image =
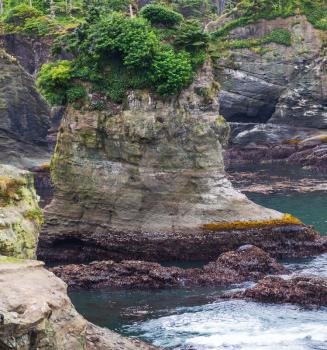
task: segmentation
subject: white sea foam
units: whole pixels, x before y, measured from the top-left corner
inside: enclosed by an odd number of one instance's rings
[[[276,305],[264,304],[241,301],[225,301],[198,307],[178,309],[177,314],[135,324],[129,328],[156,345],[174,349],[219,350],[304,350],[327,350],[327,308],[316,310],[307,310],[293,305]]]

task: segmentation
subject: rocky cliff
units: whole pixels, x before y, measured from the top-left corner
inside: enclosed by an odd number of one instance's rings
[[[52,164],[52,175],[55,191],[54,201],[46,208],[46,222],[40,240],[39,255],[42,259],[66,260],[73,256],[77,261],[111,258],[132,258],[156,260],[192,260],[214,258],[222,252],[246,243],[264,245],[264,235],[271,231],[266,227],[277,226],[270,250],[282,254],[288,249],[286,244],[282,249],[282,242],[290,234],[296,241],[299,237],[313,241],[316,235],[303,230],[299,222],[289,218],[278,212],[258,206],[234,189],[224,173],[223,147],[227,142],[230,128],[218,112],[219,106],[216,99],[217,89],[209,62],[189,88],[178,97],[163,99],[148,93],[131,91],[124,110],[111,106],[104,112],[68,108],[62,123]],[[247,227],[255,231],[231,234],[227,232],[238,228],[239,223],[250,222]],[[282,229],[283,225],[294,225],[296,228]],[[214,232],[220,223],[223,232]],[[212,231],[211,223],[217,224]]]
[[[314,28],[308,21],[305,16],[298,16],[268,20],[263,19],[251,24],[231,30],[228,37],[229,47],[217,61],[218,68],[216,72],[217,78],[221,85],[221,90],[219,94],[220,106],[220,112],[228,121],[232,122],[233,136],[231,140],[231,152],[227,159],[233,163],[238,163],[243,161],[256,160],[288,159],[298,164],[326,167],[326,147],[323,140],[326,135],[327,119],[327,85],[326,32]],[[275,30],[282,30],[290,35],[291,42],[286,45],[281,43],[267,42],[259,46],[258,41],[268,37]],[[313,137],[317,137],[315,143],[306,142]]]
[[[18,165],[28,167],[48,161],[50,157],[48,150],[47,135],[50,124],[50,113],[48,105],[41,97],[36,90],[33,79],[17,64],[16,59],[6,53],[0,49],[0,113],[1,117],[0,126],[0,145],[1,149],[0,160],[1,163]]]
[[[43,268],[43,263],[35,261],[28,261],[11,260],[0,258],[0,287],[1,291],[0,308],[0,348],[6,350],[12,349],[21,350],[35,349],[46,350],[58,350],[62,349],[81,350],[154,350],[155,348],[140,341],[124,338],[113,332],[96,326],[88,322],[77,313],[67,295],[65,283]]]

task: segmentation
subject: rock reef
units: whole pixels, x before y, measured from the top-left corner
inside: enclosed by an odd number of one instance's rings
[[[202,268],[184,269],[176,267],[165,267],[157,263],[146,262],[142,261],[124,261],[120,262],[108,261],[93,262],[88,265],[70,265],[60,266],[50,269],[53,273],[65,281],[71,289],[85,288],[88,289],[109,287],[112,288],[149,288],[153,289],[162,288],[179,288],[195,286],[225,286],[234,283],[239,283],[250,280],[255,281],[268,274],[286,273],[286,269],[267,254],[259,248],[252,246],[244,246],[238,250],[225,253],[220,256],[217,260],[206,265]]]
[[[272,276],[270,277],[266,277],[253,287],[246,290],[246,291],[237,293],[226,297],[239,298],[268,303],[288,303],[297,304],[305,306],[327,306],[327,280],[322,278],[306,276],[297,277],[289,279],[285,279],[281,277],[276,277]]]

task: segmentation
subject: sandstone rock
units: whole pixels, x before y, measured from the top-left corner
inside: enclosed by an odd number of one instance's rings
[[[43,350],[57,350],[62,349],[77,350],[82,349],[93,350],[154,350],[155,348],[137,340],[130,340],[108,330],[100,328],[88,322],[78,314],[67,295],[65,283],[43,268],[43,263],[36,261],[0,260],[0,288],[1,292],[0,305],[0,312],[2,319],[0,326],[0,348],[6,350],[12,349],[19,350],[38,349]]]
[[[47,104],[37,92],[32,78],[17,64],[15,59],[4,52],[0,48],[0,69],[1,73],[0,82],[0,145],[1,149],[0,158],[0,163],[20,165],[28,167],[48,161],[50,157],[46,138],[48,130],[50,126],[50,112]]]
[[[50,269],[55,274],[66,282],[70,288],[74,289],[79,288],[101,288],[105,287],[118,288],[162,288],[200,286],[206,285],[217,286],[225,286],[234,283],[239,283],[250,280],[257,280],[268,274],[286,273],[286,269],[258,247],[248,246],[241,249],[223,254],[214,262],[209,263],[202,268],[187,269],[183,269],[175,267],[165,267],[157,263],[127,260],[119,263],[112,261],[107,261],[93,262],[88,265],[70,265],[60,266]]]
[[[41,210],[38,205],[38,198],[34,190],[33,177],[31,173],[13,167],[8,165],[0,165],[0,255],[4,255],[12,257],[27,258],[34,258],[36,254],[36,249],[39,233],[43,219],[43,215]]]
[[[319,306],[327,306],[327,280],[322,278],[312,277],[298,277],[290,279],[286,279],[279,277],[266,277],[253,287],[243,292],[237,293],[231,296],[237,298],[243,298],[253,300],[260,302],[277,303],[290,303],[310,306],[314,305]]]

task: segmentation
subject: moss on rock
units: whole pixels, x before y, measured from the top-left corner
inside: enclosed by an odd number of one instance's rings
[[[40,228],[43,222],[43,214],[38,205],[38,199],[33,186],[33,178],[31,174],[10,166],[0,165],[0,254],[10,257],[21,258],[35,258],[36,247]]]

